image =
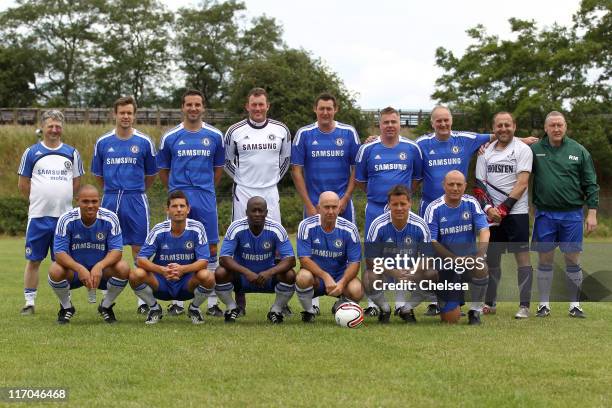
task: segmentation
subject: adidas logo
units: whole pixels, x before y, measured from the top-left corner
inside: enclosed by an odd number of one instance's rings
[[[319,144],[317,140],[313,141],[312,145],[318,145]]]
[[[166,250],[170,248],[169,247],[167,244],[163,244],[162,247],[162,249]]]
[[[374,159],[376,160],[380,160],[381,158],[381,156],[377,154]]]
[[[390,243],[394,242],[392,238],[388,238],[386,242],[390,242]]]
[[[251,248],[250,244],[248,243],[247,243],[242,247],[245,248]]]
[[[107,151],[107,152],[111,153],[109,152],[114,152],[115,151],[113,147],[110,147]]]
[[[74,239],[81,239],[81,238],[80,234],[76,234],[74,237]]]
[[[428,153],[431,154],[435,154],[435,152],[433,149]]]
[[[447,222],[447,218],[446,217],[442,217],[440,221],[443,222]]]
[[[313,242],[313,243],[318,244],[320,244],[320,241],[317,237]]]
[[[38,150],[35,154],[35,156],[38,156],[43,154],[39,151]]]
[[[185,145],[186,143],[182,140],[180,140],[178,144],[179,145]]]

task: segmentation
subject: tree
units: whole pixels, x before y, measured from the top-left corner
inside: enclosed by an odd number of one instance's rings
[[[252,19],[250,29],[243,26],[241,16],[245,9],[244,3],[231,0],[223,3],[204,1],[199,9],[181,8],[178,12],[175,28],[177,39],[179,65],[186,77],[185,82],[186,86],[200,90],[204,94],[208,106],[220,107],[228,97],[231,78],[236,66],[256,58],[263,58],[282,44],[282,30],[272,18],[262,17]]]
[[[7,107],[27,107],[36,104],[36,76],[42,74],[42,65],[40,60],[40,53],[27,45],[16,45],[4,42],[6,45],[0,46],[0,106]]]
[[[158,95],[159,84],[167,84],[171,58],[168,46],[173,15],[157,0],[112,0],[104,8],[100,23],[105,27],[106,34],[100,37],[94,59],[96,67],[92,73],[93,86],[88,96],[88,105],[93,106],[108,106],[120,95],[133,95],[140,105],[155,103]]]
[[[0,14],[0,25],[3,38],[14,38],[21,46],[39,50],[44,69],[43,74],[36,77],[36,92],[50,105],[69,106],[73,104],[80,105],[82,101],[78,91],[81,83],[84,88],[89,65],[88,61],[92,45],[98,37],[95,29],[104,0],[17,0],[17,6],[9,9]]]

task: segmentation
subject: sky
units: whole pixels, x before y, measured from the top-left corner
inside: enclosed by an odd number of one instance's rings
[[[284,40],[289,47],[302,48],[321,58],[344,82],[347,88],[356,95],[357,102],[363,108],[381,108],[387,106],[410,109],[426,109],[435,104],[430,95],[434,92],[435,80],[443,72],[435,66],[435,49],[442,46],[460,56],[471,42],[465,30],[482,23],[489,33],[508,39],[512,38],[508,21],[510,17],[535,20],[541,28],[555,23],[570,26],[572,16],[579,8],[580,0],[442,0],[438,1],[386,0],[369,1],[361,0],[321,0],[299,1],[273,0],[244,0],[249,17],[265,14],[276,19],[284,28]],[[199,3],[186,0],[164,0],[171,9]]]
[[[362,108],[371,109],[389,106],[405,109],[430,109],[435,102],[430,97],[434,91],[435,81],[443,72],[435,66],[435,49],[441,46],[460,56],[471,42],[465,30],[482,23],[489,33],[504,39],[511,39],[508,19],[512,17],[536,21],[541,29],[556,23],[567,26],[572,25],[571,17],[578,10],[580,0],[419,0],[319,0],[299,1],[277,0],[242,0],[247,6],[247,19],[264,14],[277,20],[284,30],[283,38],[288,47],[305,49],[315,57],[321,58],[330,69],[337,73]],[[161,0],[171,9],[200,4],[192,0]],[[9,0],[0,5],[0,10],[14,5],[14,1]]]

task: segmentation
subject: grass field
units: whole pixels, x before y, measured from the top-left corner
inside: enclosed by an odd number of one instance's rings
[[[298,406],[310,407],[327,406],[401,407],[416,406],[610,406],[612,402],[612,341],[612,303],[585,303],[586,320],[575,320],[567,317],[567,304],[553,304],[553,315],[546,319],[513,320],[516,304],[502,304],[496,316],[487,316],[480,327],[441,325],[437,319],[422,317],[423,305],[417,311],[418,325],[408,327],[395,318],[389,326],[379,326],[374,318],[359,330],[342,329],[333,323],[328,298],[322,301],[323,314],[313,325],[305,327],[299,318],[297,298],[291,300],[295,315],[279,326],[268,325],[264,317],[273,298],[263,295],[249,295],[248,314],[234,325],[225,325],[222,319],[209,318],[204,325],[194,326],[185,317],[173,318],[166,316],[158,325],[146,327],[143,317],[135,315],[135,297],[129,288],[121,295],[115,308],[119,323],[112,326],[104,324],[82,288],[72,294],[77,314],[68,326],[56,325],[57,302],[42,272],[35,316],[21,317],[18,312],[22,305],[23,239],[0,238],[0,257],[4,270],[0,294],[3,301],[0,364],[0,387],[69,387],[69,401],[57,406],[94,407],[234,406],[247,407]],[[514,283],[514,275],[508,272],[510,286]]]

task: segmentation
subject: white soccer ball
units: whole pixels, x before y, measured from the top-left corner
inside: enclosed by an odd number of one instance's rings
[[[347,302],[340,305],[337,310],[335,314],[335,319],[337,324],[342,327],[351,328],[356,328],[360,326],[363,322],[364,318],[364,314],[363,310],[357,303],[351,302]]]

